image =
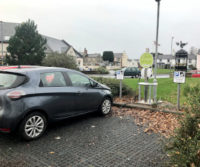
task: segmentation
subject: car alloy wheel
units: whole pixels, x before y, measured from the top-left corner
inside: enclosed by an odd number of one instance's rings
[[[25,131],[26,135],[30,137],[30,138],[34,138],[37,137],[43,132],[44,128],[44,121],[42,117],[38,116],[33,116],[31,117],[27,120],[27,121],[25,125]]]
[[[20,125],[20,127],[19,129],[22,136],[25,140],[32,140],[38,138],[43,134],[45,130],[47,125],[47,121],[45,116],[42,113],[38,112],[34,112],[26,116]]]
[[[108,98],[104,99],[104,100],[101,106],[101,111],[103,115],[106,115],[110,113],[111,109],[111,100]]]

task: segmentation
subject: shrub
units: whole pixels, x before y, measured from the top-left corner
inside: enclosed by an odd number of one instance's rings
[[[60,67],[72,69],[78,70],[76,62],[73,56],[68,55],[64,54],[60,54],[56,52],[54,52],[52,53],[47,56],[46,57],[43,61],[42,64],[45,66],[56,67]]]
[[[94,79],[99,82],[106,85],[111,88],[111,89],[113,96],[119,96],[119,89],[120,81],[116,79],[105,78],[99,77],[97,78],[96,76]],[[132,96],[136,96],[136,92],[132,90],[133,89],[128,86],[124,84],[122,84],[122,95],[125,96],[125,95]]]
[[[200,85],[195,85],[197,86],[191,87],[187,86],[184,90],[184,94],[187,98],[187,109],[183,116],[180,120],[180,126],[175,132],[174,136],[172,136],[166,146],[166,150],[169,155],[170,160],[173,166],[182,167],[199,167],[200,165]]]
[[[107,69],[103,67],[100,67],[96,69],[97,73],[100,74],[109,74],[109,71]]]

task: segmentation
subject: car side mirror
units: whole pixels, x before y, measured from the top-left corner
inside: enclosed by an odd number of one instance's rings
[[[97,87],[98,85],[98,83],[93,81],[91,83],[92,88],[93,87]]]

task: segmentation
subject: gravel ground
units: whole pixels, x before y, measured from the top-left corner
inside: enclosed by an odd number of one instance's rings
[[[132,167],[136,166],[141,167],[159,167],[164,165],[165,154],[162,151],[162,145],[160,141],[160,137],[154,133],[150,134],[144,133],[144,127],[138,126],[134,123],[132,117],[127,116],[123,117],[107,116],[109,117],[100,117],[95,114],[89,114],[76,118],[70,119],[51,125],[48,129],[46,134],[41,138],[35,141],[27,142],[22,141],[15,135],[0,134],[0,167],[43,167]]]

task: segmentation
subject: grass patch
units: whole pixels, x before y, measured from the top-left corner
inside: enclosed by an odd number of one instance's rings
[[[175,70],[173,69],[157,69],[157,74],[169,74],[173,72]],[[154,69],[153,70],[154,72]]]
[[[160,79],[156,79],[158,80],[157,95],[157,99],[160,100],[171,102],[171,103],[176,104],[177,102],[177,84],[173,82],[173,78],[168,78],[162,79],[162,78]],[[183,91],[186,86],[186,85],[191,86],[193,86],[197,84],[200,84],[200,78],[186,78],[186,82],[185,84],[181,84],[181,91],[180,102],[182,105],[186,101],[186,97],[183,95]],[[138,91],[138,82],[142,82],[145,80],[134,79],[128,78],[123,80],[123,83],[128,85],[130,87],[135,91]],[[153,82],[153,79],[152,79],[148,82]],[[142,88],[142,98],[143,96],[143,92],[144,92]],[[153,93],[153,90],[152,91]]]

